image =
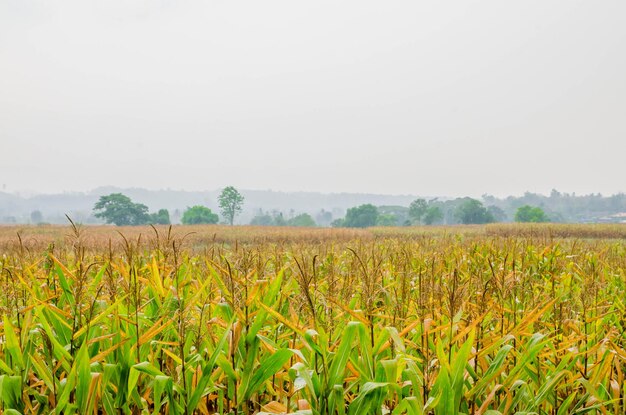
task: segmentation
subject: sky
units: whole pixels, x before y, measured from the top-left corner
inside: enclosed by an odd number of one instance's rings
[[[526,191],[548,193],[554,188],[564,192],[613,194],[626,191],[626,4],[623,0],[427,1],[266,1],[122,0],[90,1],[0,0],[0,189],[43,192],[83,191],[106,185],[155,189],[213,190],[229,185],[245,189],[457,196],[516,195]]]

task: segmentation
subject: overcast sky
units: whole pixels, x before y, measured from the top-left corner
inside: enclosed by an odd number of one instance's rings
[[[567,192],[612,194],[626,189],[626,1],[527,0],[521,1],[262,1],[122,0],[88,1],[0,0],[0,183],[8,191],[29,189],[44,192],[86,190],[103,185],[202,190],[232,185],[246,189],[258,189],[436,195],[520,194],[525,191],[548,193],[553,188]]]

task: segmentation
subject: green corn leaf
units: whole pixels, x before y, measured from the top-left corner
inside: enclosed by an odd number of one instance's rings
[[[376,392],[389,386],[387,382],[368,382],[363,385],[358,395],[350,404],[348,410],[348,415],[357,415],[369,413],[370,409],[376,404],[375,393]]]
[[[24,404],[22,400],[22,378],[19,376],[14,376],[2,375],[0,378],[0,398],[5,408],[22,411]]]
[[[287,363],[293,354],[289,349],[279,349],[270,356],[262,361],[249,382],[243,390],[241,395],[243,400],[249,399],[253,392],[257,392],[262,383],[281,370],[283,366]]]
[[[163,395],[165,392],[169,398],[173,395],[173,381],[171,377],[161,375],[157,375],[154,379],[153,391],[154,403],[154,413],[160,413],[161,406],[163,405]]]
[[[195,390],[191,394],[187,403],[188,410],[193,411],[197,406],[205,392],[205,390],[210,381],[210,377],[219,357],[223,355],[223,351],[227,343],[232,326],[233,318],[217,344],[210,357],[208,362],[204,366],[202,370],[202,374],[198,382]]]
[[[345,368],[348,361],[351,350],[352,342],[354,338],[358,327],[363,325],[359,322],[349,322],[344,329],[341,342],[337,351],[333,357],[328,376],[328,383],[331,387],[335,385],[343,385]]]
[[[77,379],[76,384],[76,394],[77,404],[82,413],[90,413],[88,406],[91,381],[92,381],[90,366],[90,362],[87,345],[84,343],[79,350],[76,356],[75,362]]]
[[[24,361],[20,345],[16,334],[15,329],[7,315],[4,315],[4,334],[6,343],[5,344],[5,349],[8,353],[13,361],[13,365],[20,369],[25,369]]]

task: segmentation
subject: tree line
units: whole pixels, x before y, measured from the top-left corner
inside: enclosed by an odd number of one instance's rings
[[[361,228],[375,226],[397,226],[451,224],[485,224],[506,220],[506,213],[496,205],[484,206],[481,201],[471,198],[459,198],[447,201],[416,199],[406,208],[399,206],[375,206],[371,204],[364,204],[347,209],[345,217],[336,219],[329,224],[334,227],[346,227]],[[122,226],[153,224],[171,224],[169,213],[165,208],[149,214],[147,205],[133,202],[128,196],[119,193],[113,193],[101,197],[94,207],[95,216],[102,219],[107,223]],[[282,212],[265,213],[261,211],[249,224],[260,226],[290,226],[313,227],[318,225],[308,212],[285,218]],[[242,211],[244,198],[235,187],[228,186],[219,194],[218,203],[224,223],[233,225],[236,217]],[[206,206],[196,205],[187,208],[180,219],[184,225],[204,224],[218,224],[219,215]],[[514,218],[516,222],[550,222],[548,215],[538,206],[525,205],[518,208]]]
[[[161,209],[155,213],[148,213],[148,207],[143,204],[134,202],[127,196],[120,193],[114,193],[101,197],[94,206],[94,216],[103,220],[108,224],[113,224],[119,226],[128,226],[152,224],[172,224],[167,209]],[[242,210],[244,198],[234,187],[228,186],[222,190],[218,198],[220,211],[226,223],[233,225],[235,218]],[[220,217],[210,209],[200,204],[186,209],[181,219],[182,223],[186,225],[201,224],[217,224]]]

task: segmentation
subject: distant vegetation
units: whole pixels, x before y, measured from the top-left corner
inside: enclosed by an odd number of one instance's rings
[[[537,223],[548,222],[550,221],[548,217],[542,209],[538,207],[533,207],[529,205],[524,205],[518,209],[515,215],[515,222],[532,223]]]
[[[219,220],[219,216],[211,211],[212,210],[202,205],[197,205],[186,209],[181,219],[182,224],[188,225],[199,224],[216,224]]]
[[[234,187],[230,186],[225,187],[218,198],[221,213],[228,223],[232,226],[235,218],[242,210],[244,198]]]
[[[166,223],[168,219],[173,224],[181,223],[185,206],[205,206],[215,214],[220,213],[220,220],[226,223],[251,224],[279,226],[287,226],[289,220],[303,213],[308,214],[318,226],[343,225],[348,209],[368,204],[375,206],[378,212],[375,226],[438,225],[448,225],[475,222],[476,218],[469,219],[459,206],[465,203],[480,207],[476,202],[468,202],[469,197],[453,199],[359,194],[325,194],[300,192],[292,193],[265,191],[240,191],[233,188],[237,193],[231,192],[229,188],[212,192],[158,191],[107,188],[88,193],[70,193],[59,195],[41,195],[25,197],[0,192],[0,223],[11,223],[50,224],[66,223],[65,213],[78,223],[95,224],[107,222],[103,216],[97,216],[93,208],[102,196],[121,193],[144,211],[123,219],[123,223]],[[476,199],[487,211],[479,215],[480,221],[511,222],[516,221],[517,210],[525,205],[541,209],[550,222],[569,222],[617,223],[626,221],[626,195],[603,196],[599,194],[578,195],[559,192],[555,190],[548,195],[529,193],[516,197],[499,198],[486,194]],[[240,196],[240,203],[228,204],[238,199],[227,197],[220,206],[220,196]],[[156,209],[151,215],[145,208]]]
[[[114,224],[118,226],[153,224],[170,224],[169,212],[165,209],[160,209],[158,212],[150,214],[146,205],[132,202],[130,198],[120,193],[113,193],[106,196],[102,196],[98,202],[94,206],[95,217],[103,219],[107,223]]]

